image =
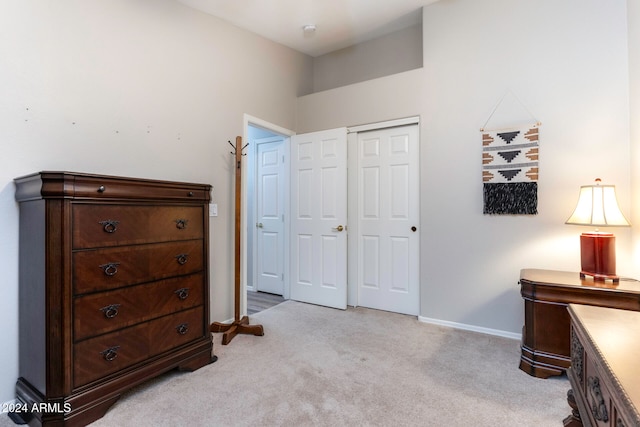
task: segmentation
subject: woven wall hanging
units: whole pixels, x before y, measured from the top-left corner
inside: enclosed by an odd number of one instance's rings
[[[523,214],[530,215],[537,214],[537,203],[539,147],[539,131],[538,124],[511,129],[492,131],[482,131],[482,141],[483,151],[482,155],[483,169],[484,214]]]
[[[497,103],[484,125],[480,130],[482,135],[483,189],[483,214],[537,215],[539,160],[539,128],[541,124],[513,92],[509,89]],[[500,106],[506,115],[502,114],[503,121],[507,115],[512,123],[516,112],[525,112],[533,119],[529,122],[534,124],[496,130],[486,130],[487,126]],[[511,104],[504,105],[505,100],[509,95]]]

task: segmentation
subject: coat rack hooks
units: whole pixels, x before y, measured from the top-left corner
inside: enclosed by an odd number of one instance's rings
[[[233,150],[230,153],[235,156],[237,152],[237,145],[235,145],[229,141],[227,142],[232,146]],[[246,153],[242,153],[244,150],[249,144],[250,143],[246,143],[241,149],[241,154],[242,156],[246,156]],[[239,136],[238,138],[240,138]]]

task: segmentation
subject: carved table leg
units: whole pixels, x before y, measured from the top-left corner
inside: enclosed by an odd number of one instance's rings
[[[564,427],[581,427],[583,426],[575,398],[574,393],[571,388],[567,393],[567,401],[573,412],[563,420]]]

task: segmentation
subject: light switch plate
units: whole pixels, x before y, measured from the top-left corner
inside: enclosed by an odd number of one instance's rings
[[[218,208],[216,203],[211,203],[209,206],[209,216],[213,217],[217,217],[218,215]]]

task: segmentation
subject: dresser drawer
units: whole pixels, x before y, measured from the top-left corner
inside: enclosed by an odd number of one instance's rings
[[[202,207],[192,206],[141,206],[119,205],[73,204],[73,248],[78,249],[169,241],[197,239],[203,237],[203,223],[204,213]]]
[[[157,319],[122,330],[83,341],[74,346],[74,387],[79,387],[90,382],[129,367],[139,362],[181,345],[186,344],[204,335],[203,314],[203,307],[195,308]]]
[[[191,201],[195,203],[210,201],[210,186],[202,184],[188,184],[163,181],[143,180],[130,179],[122,180],[115,177],[82,175],[73,177],[73,196],[77,199],[89,198],[94,199],[102,199],[106,201],[110,199],[123,200],[129,199],[144,200],[161,200],[165,202],[178,201],[187,202]]]
[[[149,323],[142,324],[123,330],[93,338],[74,345],[74,377],[73,382],[75,388],[130,366],[149,357],[148,334]]]
[[[203,320],[203,311],[202,306],[161,318],[149,323],[150,337],[150,353],[152,356],[182,345],[201,337],[205,334]]]
[[[73,252],[73,279],[74,291],[76,295],[97,291],[113,289],[123,286],[147,282],[174,276],[185,275],[200,271],[204,268],[203,250],[203,240],[186,241],[130,246],[102,249],[79,251]]]
[[[185,277],[168,279],[146,284],[110,291],[91,294],[80,297],[74,299],[74,342],[106,333],[158,317],[203,304],[203,273],[198,273]]]

